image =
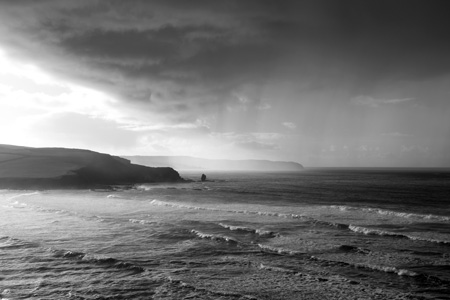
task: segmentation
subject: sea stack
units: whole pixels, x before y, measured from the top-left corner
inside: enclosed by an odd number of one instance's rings
[[[201,179],[202,183],[204,181],[206,181],[206,175],[204,174],[201,175]]]

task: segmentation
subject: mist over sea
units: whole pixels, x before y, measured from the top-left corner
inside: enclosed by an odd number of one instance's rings
[[[306,169],[296,173],[244,173],[207,172],[209,181],[198,183],[201,173],[180,173],[183,178],[196,180],[190,183],[139,185],[137,189],[110,191],[75,190],[53,191],[0,191],[0,299],[291,299],[449,299],[450,289],[450,169]]]

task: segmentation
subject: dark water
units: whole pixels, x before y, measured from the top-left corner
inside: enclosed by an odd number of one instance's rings
[[[166,185],[144,185],[135,190],[109,192],[91,191],[0,191],[0,299],[449,299],[450,287],[450,172],[445,170],[412,170],[310,169],[300,173],[207,173],[210,182]],[[201,174],[187,173],[182,177],[199,179]]]

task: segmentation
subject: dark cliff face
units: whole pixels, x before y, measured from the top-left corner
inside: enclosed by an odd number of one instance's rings
[[[64,188],[88,188],[109,185],[120,185],[140,183],[167,182],[183,181],[174,169],[166,167],[156,168],[132,164],[127,159],[86,150],[57,148],[35,148],[0,145],[0,188],[37,189]]]
[[[179,174],[173,168],[163,167],[155,168],[132,164],[124,165],[120,163],[115,163],[110,160],[103,160],[105,161],[95,163],[87,166],[75,171],[75,175],[69,175],[67,178],[69,181],[72,176],[74,176],[76,181],[86,184],[93,182],[101,184],[129,184],[140,183],[163,182],[170,182],[181,181]]]

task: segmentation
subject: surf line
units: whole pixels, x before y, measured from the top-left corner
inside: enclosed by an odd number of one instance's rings
[[[36,192],[26,193],[21,194],[17,195],[15,195],[7,199],[8,201],[18,198],[22,197],[27,196],[37,195],[41,193],[37,191]]]
[[[250,211],[248,210],[225,210],[213,208],[205,207],[200,207],[187,205],[170,203],[154,199],[150,201],[150,204],[159,206],[163,206],[176,208],[196,210],[214,211],[223,212],[236,213],[243,214],[256,215],[269,216],[287,218],[297,219],[316,220],[307,216],[295,214],[289,214],[273,212]]]

